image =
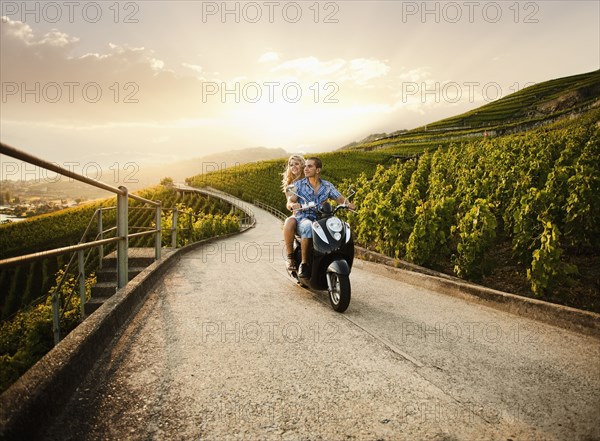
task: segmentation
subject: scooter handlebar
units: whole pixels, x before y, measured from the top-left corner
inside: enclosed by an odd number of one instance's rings
[[[311,201],[306,204],[301,204],[301,206],[302,207],[293,209],[294,212],[305,211],[316,209],[317,209],[315,202]]]
[[[292,211],[297,212],[312,210],[316,210],[315,209],[320,212],[320,210],[315,203],[311,201],[307,204],[302,204],[300,208],[297,208]],[[349,208],[348,204],[341,204],[336,206],[333,212],[334,213],[338,211],[339,209],[343,209],[356,213],[356,210]]]
[[[356,210],[349,208],[348,204],[339,204],[341,205],[337,205],[334,210],[334,213],[338,211],[340,209],[345,209],[354,213],[356,213]]]
[[[301,204],[303,205],[299,208],[296,208],[296,211],[302,211],[311,210],[315,208],[317,208],[317,204],[316,204],[312,201],[311,201],[307,204]]]

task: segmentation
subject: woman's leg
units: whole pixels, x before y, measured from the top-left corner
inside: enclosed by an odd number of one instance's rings
[[[295,265],[293,259],[293,244],[296,228],[297,223],[295,217],[291,216],[285,220],[283,228],[284,232],[284,236],[285,246],[287,258],[287,265],[289,270],[295,269]]]

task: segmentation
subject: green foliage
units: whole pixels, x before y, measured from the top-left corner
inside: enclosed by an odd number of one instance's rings
[[[527,271],[527,277],[531,282],[531,291],[540,297],[555,284],[558,279],[567,276],[577,271],[575,265],[564,264],[561,259],[563,251],[560,245],[560,233],[557,227],[550,222],[543,222],[543,231],[540,238],[541,246],[533,252],[531,266]]]
[[[18,312],[11,320],[2,322],[0,326],[0,391],[4,391],[17,379],[53,347],[52,297],[48,296],[45,302],[28,309]],[[64,310],[60,322],[61,333],[63,337],[78,325],[80,318],[80,307],[79,284],[75,276],[68,275],[59,292],[60,304]],[[85,280],[86,295],[89,299],[91,288],[96,282],[96,277],[92,274]],[[63,269],[56,273],[56,284],[50,289],[52,293],[56,292],[58,284],[64,273]]]
[[[165,177],[160,181],[160,185],[168,187],[172,187],[174,184],[174,182],[172,178],[170,177]]]
[[[600,70],[587,73],[561,78],[522,88],[523,85],[515,85],[514,93],[470,111],[420,127],[387,136],[381,136],[374,140],[371,136],[364,141],[350,144],[344,149],[371,151],[375,149],[400,149],[413,152],[439,146],[446,148],[451,141],[472,137],[484,138],[485,131],[492,136],[502,135],[515,131],[522,131],[571,112],[576,109],[583,109],[587,106],[592,106],[598,95],[600,88]]]
[[[27,219],[23,221],[0,224],[0,259],[69,245],[78,242],[89,220],[96,209],[104,203],[93,203]]]
[[[565,230],[571,244],[583,244],[596,248],[600,247],[600,225],[598,221],[600,217],[600,174],[598,164],[600,164],[600,133],[595,131],[577,159],[567,180],[565,192],[567,196],[564,208],[566,213],[565,222]]]
[[[47,215],[32,218],[22,222],[0,225],[0,258],[10,257],[75,244],[81,239],[88,223],[92,221],[90,230],[85,238],[86,242],[94,240],[98,233],[96,220],[92,218],[97,209],[102,208],[114,207],[117,200],[113,198],[74,208],[63,210]],[[43,298],[48,291],[51,281],[48,276],[62,266],[63,256],[41,260],[41,264],[33,263],[0,269],[0,318],[4,320],[11,316],[18,310],[36,302],[36,299]],[[228,203],[193,192],[182,194],[167,186],[154,186],[136,193],[147,199],[161,201],[162,207],[169,208],[181,203],[198,215],[227,215],[231,209]],[[153,227],[155,220],[155,210],[135,200],[129,200],[129,217],[130,233],[139,232]],[[102,210],[103,230],[116,227],[116,209]],[[154,235],[146,235],[130,239],[129,247],[150,247],[154,245]],[[94,249],[86,266],[86,273],[94,271],[98,264],[98,252]],[[163,245],[170,246],[169,232],[163,228]],[[114,250],[114,245],[105,246],[105,255]],[[115,231],[104,234],[103,238],[114,237]]]
[[[262,162],[241,165],[206,174],[199,175],[186,179],[188,185],[196,187],[212,187],[226,192],[249,202],[257,200],[267,204],[283,212],[288,212],[285,206],[286,200],[281,188],[281,178],[287,162],[286,157],[279,160],[260,161]],[[323,170],[322,177],[336,185],[340,184],[348,176],[358,177],[362,171],[369,177],[373,174],[378,164],[390,161],[391,155],[375,152],[371,153],[363,152],[340,151],[333,153],[325,153],[319,155],[323,162]]]
[[[3,306],[3,319],[13,317],[0,323],[0,391],[5,389],[53,347],[52,314],[51,295],[46,296],[44,301],[13,314],[35,297],[56,292],[59,280],[66,270],[61,269],[55,274],[56,284],[48,290],[46,279],[50,269],[56,264],[62,262],[64,258],[60,257],[54,260],[48,259],[30,264],[17,266],[0,271],[0,283],[9,285],[8,294]],[[189,231],[180,225],[179,246],[203,239],[237,231],[240,227],[239,218],[232,212],[229,204],[215,198],[209,198],[190,191],[183,196],[167,186],[150,188],[140,192],[142,197],[162,201],[162,205],[167,207],[176,205],[179,210],[195,214]],[[79,285],[77,279],[69,273],[59,292],[62,313],[60,326],[62,336],[71,331],[80,321]],[[131,230],[154,227],[155,211],[144,208],[139,202],[130,202],[129,221]],[[89,219],[79,218],[66,209],[66,213],[54,213],[47,218],[73,233],[84,230]],[[172,210],[163,210],[161,218],[163,233],[163,245],[169,246],[172,217]],[[129,246],[150,246],[153,240],[151,235],[132,239]],[[103,211],[104,229],[114,226],[116,219],[113,211]],[[33,231],[43,231],[43,226],[37,226],[32,219],[23,229],[24,236]],[[93,275],[86,279],[86,290],[88,299],[95,280]],[[90,210],[90,217],[96,207],[103,206],[104,202]],[[31,237],[30,244],[34,246],[35,240]],[[86,220],[82,227],[77,222]]]
[[[449,240],[451,231],[453,215],[456,205],[456,199],[451,198],[434,199],[430,199],[422,203],[417,207],[414,227],[408,239],[406,246],[406,259],[420,265],[431,265],[446,258],[449,253]]]
[[[234,213],[222,214],[205,214],[195,215],[194,211],[182,203],[177,203],[176,207],[178,211],[177,222],[177,246],[181,247],[201,240],[240,231],[240,220]],[[161,226],[163,230],[163,246],[171,246],[171,238],[170,234],[173,224],[173,210],[163,211],[161,218]]]
[[[478,279],[490,269],[489,255],[499,240],[511,242],[514,255],[513,263],[525,273],[529,267],[533,280],[543,280],[545,272],[551,273],[558,263],[542,264],[548,260],[541,251],[545,219],[564,234],[552,246],[560,250],[554,258],[568,268],[566,245],[572,253],[597,252],[600,240],[600,128],[597,124],[600,113],[596,108],[576,118],[566,119],[523,133],[482,139],[477,137],[458,143],[424,140],[432,134],[421,134],[423,142],[414,137],[410,151],[421,155],[401,157],[390,139],[370,141],[368,152],[350,149],[323,155],[324,178],[330,180],[346,193],[351,186],[356,192],[357,212],[345,214],[353,229],[358,244],[396,258],[402,258],[424,265],[453,269],[457,275],[469,279]],[[251,201],[257,199],[285,212],[285,199],[280,188],[280,178],[286,162],[282,160],[250,164],[192,178],[187,183],[197,186],[209,185]],[[533,289],[534,294],[541,295],[549,289]],[[576,81],[589,81],[590,74]]]
[[[488,256],[499,237],[512,243],[516,265],[528,267],[534,295],[543,295],[551,290],[554,282],[567,273],[557,270],[561,266],[573,275],[575,269],[565,260],[567,256],[564,246],[568,244],[571,253],[597,252],[600,239],[600,128],[597,123],[600,111],[593,110],[582,116],[524,133],[451,145],[413,159],[377,169],[370,179],[365,173],[357,178],[349,177],[344,186],[354,185],[357,189],[356,200],[359,209],[348,217],[353,224],[357,243],[396,258],[404,258],[422,265],[447,267],[452,263],[457,276],[476,280],[486,273],[490,265]],[[547,222],[551,223],[552,229],[548,231]]]
[[[460,277],[467,278],[476,278],[482,275],[484,271],[483,265],[485,261],[484,257],[487,250],[492,246],[496,233],[497,222],[492,210],[493,206],[484,199],[477,199],[471,209],[459,220],[458,225],[452,230],[458,235],[458,239],[456,248],[457,254],[455,260],[454,272]]]

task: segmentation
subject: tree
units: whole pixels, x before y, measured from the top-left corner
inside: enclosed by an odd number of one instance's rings
[[[165,177],[160,181],[160,185],[168,187],[173,187],[174,183],[173,179],[170,177]]]

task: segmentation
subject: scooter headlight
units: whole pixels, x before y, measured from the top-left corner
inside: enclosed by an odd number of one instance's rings
[[[332,218],[327,219],[326,224],[327,227],[332,234],[341,232],[343,228],[343,224],[341,220],[339,218],[335,217],[330,217]]]

